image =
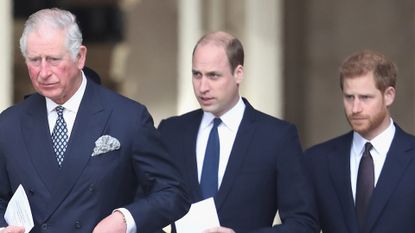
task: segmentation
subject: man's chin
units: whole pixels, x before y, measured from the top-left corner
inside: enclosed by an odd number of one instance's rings
[[[211,113],[214,115],[217,115],[217,109],[212,105],[208,105],[210,106],[203,106],[201,107],[203,111]]]
[[[367,122],[363,120],[354,120],[348,119],[349,124],[352,128],[353,130],[359,132],[357,131],[365,130],[367,127]]]
[[[352,128],[353,130],[361,135],[365,135],[368,131],[368,127],[361,125],[357,126],[352,126]]]
[[[51,99],[53,101],[58,104],[62,104],[64,98],[60,95],[57,95],[53,93],[47,92],[40,92],[40,94],[47,98]]]
[[[202,110],[206,112],[211,112],[212,113],[213,112],[213,108],[210,107],[212,106],[201,106]]]

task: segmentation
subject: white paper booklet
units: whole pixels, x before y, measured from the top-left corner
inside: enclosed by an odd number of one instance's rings
[[[22,185],[19,186],[10,200],[7,207],[4,217],[8,225],[23,226],[25,229],[25,233],[28,233],[34,226],[32,215],[29,203],[27,196]]]

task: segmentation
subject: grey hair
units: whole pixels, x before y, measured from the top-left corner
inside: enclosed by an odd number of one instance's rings
[[[22,35],[20,39],[20,49],[22,54],[26,59],[27,55],[27,40],[30,33],[39,29],[46,26],[55,29],[65,30],[66,36],[66,47],[71,55],[72,59],[75,59],[78,54],[80,47],[82,44],[82,34],[78,25],[76,21],[76,17],[71,12],[64,10],[56,8],[49,9],[43,9],[36,12],[30,16],[25,23]]]

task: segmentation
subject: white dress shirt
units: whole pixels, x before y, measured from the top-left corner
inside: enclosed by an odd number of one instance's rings
[[[391,118],[388,128],[369,142],[373,145],[373,147],[370,152],[372,156],[374,164],[374,182],[375,188],[381,172],[388,152],[394,136],[396,129]],[[356,132],[353,132],[353,143],[351,148],[350,161],[350,166],[351,184],[353,195],[354,201],[356,198],[356,187],[358,172],[359,165],[361,158],[363,154],[365,143],[369,141]]]
[[[241,98],[240,98],[237,104],[231,109],[219,118],[223,121],[218,127],[218,132],[220,143],[220,154],[218,174],[218,184],[219,188],[223,178],[229,158],[238,129],[243,117],[245,105]],[[198,179],[200,183],[200,181],[203,163],[208,139],[211,129],[213,126],[213,121],[215,117],[212,113],[204,112],[202,120],[199,128],[196,145],[196,156],[198,172]]]
[[[78,111],[84,94],[86,89],[87,79],[82,71],[82,80],[81,84],[79,88],[71,98],[62,105],[64,107],[63,116],[68,128],[68,138],[70,139],[71,134]],[[57,118],[57,114],[55,108],[59,105],[50,99],[46,97],[46,104],[48,116],[48,120],[50,132],[52,134],[54,126],[55,126]],[[135,233],[137,227],[135,222],[131,214],[127,209],[123,208],[115,209],[121,212],[124,216],[127,225],[127,229],[126,233]]]
[[[64,107],[63,116],[68,128],[68,139],[70,137],[76,116],[80,105],[81,101],[86,89],[86,85],[87,81],[83,73],[82,74],[82,80],[81,84],[79,88],[71,98],[62,105]],[[59,105],[51,100],[51,99],[46,97],[46,104],[48,115],[48,120],[50,132],[52,134],[57,118],[57,114],[55,108]]]

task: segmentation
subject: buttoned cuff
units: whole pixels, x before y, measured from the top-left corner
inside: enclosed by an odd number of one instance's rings
[[[127,226],[127,228],[126,233],[136,233],[137,231],[137,227],[135,221],[132,216],[130,212],[125,208],[119,208],[113,211],[118,211],[122,213]]]

